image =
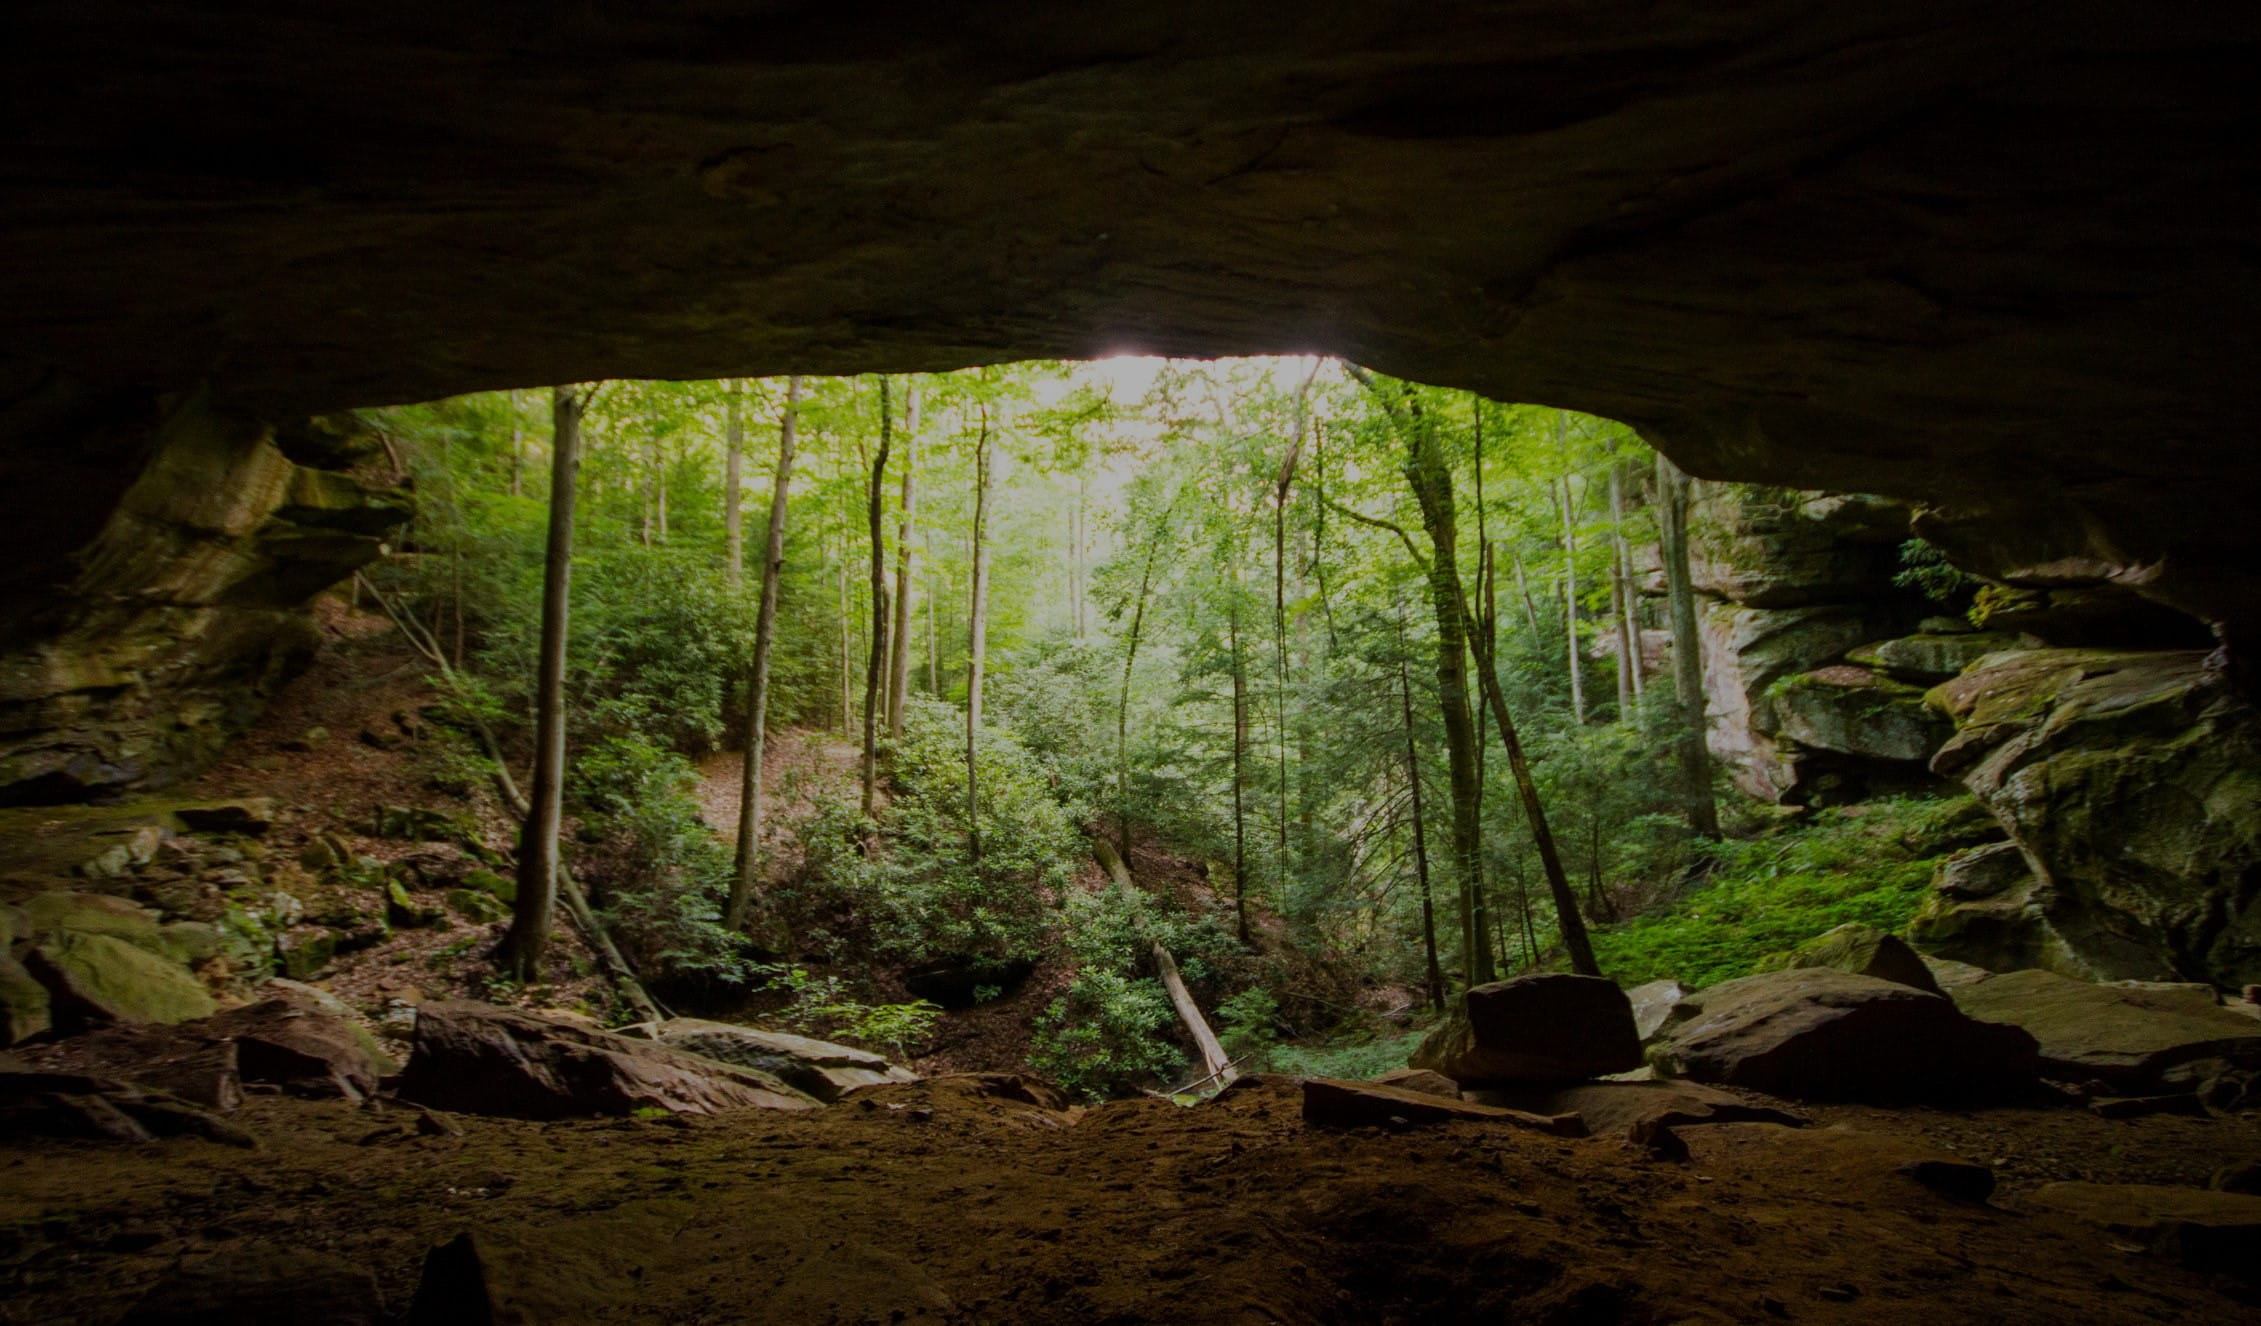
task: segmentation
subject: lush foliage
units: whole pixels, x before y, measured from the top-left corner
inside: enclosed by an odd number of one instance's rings
[[[1595,946],[1606,973],[1628,985],[1668,976],[1694,988],[1750,973],[1759,960],[1843,923],[1858,922],[1893,932],[1903,928],[1921,903],[1939,858],[1968,840],[1957,835],[1972,822],[1972,803],[1966,798],[1895,798],[1813,813],[1813,822],[1708,847],[1712,865],[1699,884],[1668,908],[1596,933]]]

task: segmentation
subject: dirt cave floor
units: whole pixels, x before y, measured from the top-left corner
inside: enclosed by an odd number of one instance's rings
[[[27,1140],[0,1145],[0,1321],[113,1323],[168,1277],[210,1259],[319,1251],[368,1269],[396,1314],[411,1304],[427,1250],[472,1229],[486,1241],[490,1281],[518,1283],[540,1321],[668,1322],[1547,1323],[2261,1321],[2252,1288],[2187,1270],[2122,1238],[2026,1207],[2020,1197],[2049,1178],[2203,1185],[2212,1169],[2261,1157],[2261,1116],[2105,1121],[2078,1110],[1811,1110],[1813,1129],[1743,1123],[1683,1128],[1691,1158],[1668,1162],[1614,1139],[1564,1139],[1489,1123],[1328,1131],[1303,1124],[1297,1085],[1268,1080],[1191,1109],[1153,1098],[1058,1113],[948,1078],[867,1090],[821,1112],[543,1124],[448,1115],[449,1131],[404,1108],[254,1097],[235,1118],[264,1141],[255,1151],[184,1138],[141,1146]],[[1952,1151],[1996,1165],[2003,1181],[1990,1204],[1950,1199],[1895,1171],[1913,1149]]]

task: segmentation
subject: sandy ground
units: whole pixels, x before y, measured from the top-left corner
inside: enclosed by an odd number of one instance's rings
[[[1058,1114],[940,1080],[866,1092],[819,1113],[542,1124],[455,1117],[461,1136],[423,1136],[405,1111],[255,1097],[238,1118],[266,1141],[256,1152],[185,1139],[137,1146],[49,1141],[0,1145],[0,1322],[110,1322],[175,1267],[262,1245],[329,1253],[371,1269],[396,1311],[410,1300],[426,1249],[469,1229],[493,1237],[523,1276],[549,1288],[557,1320],[644,1322],[1576,1323],[1753,1322],[2261,1322],[2253,1299],[2109,1236],[2020,1208],[2031,1174],[1982,1205],[1952,1200],[1892,1171],[1915,1148],[1958,1138],[1974,1156],[2011,1139],[2064,1175],[2188,1182],[2222,1161],[2261,1156],[2261,1119],[2104,1121],[2078,1111],[1831,1111],[1814,1130],[1738,1125],[1686,1129],[1692,1160],[1662,1162],[1613,1139],[1565,1140],[1488,1124],[1334,1131],[1305,1126],[1294,1085],[1262,1085],[1192,1109],[1147,1099]]]

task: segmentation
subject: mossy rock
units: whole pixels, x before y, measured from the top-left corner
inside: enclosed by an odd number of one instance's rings
[[[517,887],[515,879],[491,869],[480,868],[470,871],[462,881],[462,886],[486,893],[506,904],[515,904]]]
[[[1940,992],[1935,978],[1916,951],[1900,938],[1869,925],[1849,922],[1818,935],[1788,952],[1769,955],[1754,966],[1756,972],[1827,968],[1891,982],[1934,993]]]
[[[276,958],[281,974],[292,980],[305,981],[318,977],[335,957],[338,943],[335,935],[326,931],[318,931],[307,935],[282,937],[276,941]]]
[[[398,880],[386,884],[386,919],[394,928],[409,929],[428,926],[442,919],[443,914],[439,908],[426,906],[418,902]]]
[[[448,892],[445,896],[448,907],[472,923],[483,924],[509,917],[512,909],[490,893],[470,888],[457,888]]]
[[[33,950],[27,966],[49,990],[58,1013],[75,1022],[130,1022],[173,1023],[208,1016],[217,1008],[209,993],[184,966],[112,936],[64,930],[48,935]]]
[[[401,806],[380,806],[371,821],[373,835],[379,838],[427,842],[442,842],[473,847],[480,842],[476,827],[461,819],[429,808]]]
[[[238,972],[254,975],[269,974],[275,969],[277,948],[273,931],[259,914],[241,905],[230,905],[217,921],[223,952]]]
[[[46,988],[20,963],[0,948],[0,1047],[11,1046],[48,1031],[52,1025],[51,998]]]

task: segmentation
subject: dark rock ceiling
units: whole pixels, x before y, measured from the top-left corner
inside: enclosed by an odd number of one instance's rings
[[[103,412],[105,391],[213,389],[266,415],[580,378],[927,369],[1132,348],[1189,355],[1328,349],[1395,373],[1628,419],[1698,474],[1888,492],[1941,505],[1935,529],[1967,562],[2032,583],[2118,580],[2242,633],[2259,624],[2256,314],[2261,312],[2260,6],[1969,0],[1434,4],[1373,0],[813,5],[776,0],[368,5],[17,0],[0,24],[7,115],[0,133],[0,444]]]

